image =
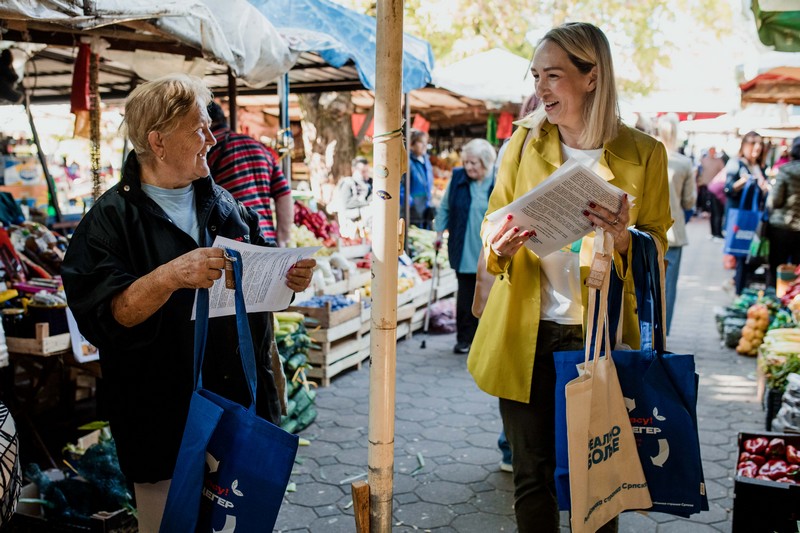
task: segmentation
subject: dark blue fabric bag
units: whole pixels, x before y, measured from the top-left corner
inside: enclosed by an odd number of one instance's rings
[[[685,517],[708,508],[701,462],[696,413],[698,380],[692,355],[665,353],[663,345],[660,280],[655,245],[648,235],[636,232],[633,259],[642,342],[640,350],[614,350],[612,354],[636,439],[640,458],[653,502],[651,510]],[[566,405],[563,386],[578,375],[576,365],[584,360],[584,352],[559,352],[555,354],[556,370],[556,487],[560,509],[570,509],[566,427]],[[612,276],[609,308],[619,310],[622,286],[616,276]],[[610,321],[612,332],[620,317],[616,315]]]
[[[198,290],[195,335],[195,391],[192,396],[189,413],[160,529],[161,533],[227,531],[272,531],[284,496],[297,451],[299,438],[257,416],[255,411],[256,383],[255,355],[242,290],[242,260],[239,252],[227,248],[227,254],[234,258],[236,316],[239,341],[239,352],[250,391],[251,405],[247,408],[202,388],[201,372],[208,326],[208,290]]]
[[[738,208],[730,208],[727,213],[725,234],[724,253],[740,257],[745,257],[749,254],[751,243],[757,231],[762,215],[760,208],[761,192],[756,180],[752,179],[745,185]]]

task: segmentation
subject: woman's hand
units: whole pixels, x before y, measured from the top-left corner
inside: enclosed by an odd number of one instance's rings
[[[295,292],[301,292],[308,288],[312,278],[313,270],[316,265],[316,260],[312,258],[307,258],[299,261],[289,269],[286,275],[286,285]]]
[[[513,257],[529,237],[536,234],[534,230],[522,230],[517,226],[513,224],[513,217],[510,213],[498,230],[489,240],[492,249],[498,257]]]
[[[622,255],[626,255],[630,244],[630,234],[627,229],[630,220],[629,213],[629,206],[627,194],[624,194],[622,200],[619,212],[614,212],[606,209],[592,202],[588,202],[588,209],[583,211],[583,214],[591,221],[593,226],[602,228],[614,238],[614,249]]]

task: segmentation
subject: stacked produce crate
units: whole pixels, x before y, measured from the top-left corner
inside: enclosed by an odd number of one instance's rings
[[[313,344],[313,339],[309,336],[304,324],[305,316],[299,313],[287,312],[275,313],[276,323],[275,335],[278,349],[287,379],[287,415],[282,418],[281,427],[290,433],[296,433],[306,428],[315,420],[317,413],[314,404],[316,393],[314,389],[316,384],[308,381],[307,374],[310,367],[309,362],[309,351]]]
[[[354,367],[359,368],[361,364],[369,355],[369,333],[363,331],[362,320],[361,302],[359,298],[342,295],[320,295],[299,302],[289,308],[305,317],[305,322],[310,329],[309,334],[314,343],[308,353],[309,361],[311,365],[307,372],[309,377],[318,379],[324,387],[329,384],[331,378],[346,369]]]

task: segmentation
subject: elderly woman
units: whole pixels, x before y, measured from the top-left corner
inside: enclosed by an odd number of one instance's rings
[[[463,166],[455,168],[438,211],[435,223],[437,234],[437,243],[441,243],[443,232],[448,229],[448,254],[451,266],[456,270],[458,282],[456,310],[457,336],[454,352],[460,354],[468,353],[478,325],[478,320],[472,313],[472,305],[475,292],[477,265],[481,247],[480,228],[488,206],[488,200],[494,186],[494,176],[493,171],[496,154],[490,142],[480,139],[474,139],[466,144],[461,151]]]
[[[257,214],[239,204],[210,178],[206,155],[215,142],[206,108],[212,95],[200,79],[185,75],[172,75],[138,86],[125,103],[125,123],[134,151],[128,155],[120,182],[99,198],[75,231],[62,266],[63,280],[69,303],[82,333],[99,348],[106,395],[99,399],[101,408],[108,416],[117,447],[121,470],[134,485],[140,532],[158,531],[193,391],[193,346],[194,324],[191,319],[196,288],[210,288],[224,268],[223,249],[210,247],[216,235],[259,245],[273,245],[261,239]],[[210,319],[204,369],[204,387],[247,406],[250,401],[239,356],[235,316]],[[273,338],[271,313],[249,314],[258,371],[257,413],[275,424],[280,418],[277,377],[270,371],[270,350]],[[296,292],[308,287],[315,261],[306,259],[294,265],[287,275],[287,285]]]
[[[554,484],[555,454],[555,398],[565,390],[556,390],[554,352],[583,349],[583,327],[589,301],[583,285],[593,253],[591,236],[541,258],[523,245],[531,234],[508,216],[499,228],[485,224],[482,230],[487,270],[496,276],[469,354],[467,366],[480,389],[500,398],[500,410],[512,454],[516,518],[519,533],[558,533],[559,517]],[[611,183],[637,199],[633,207],[625,197],[616,212],[601,208],[587,190],[584,217],[614,238],[614,274],[626,284],[623,341],[631,346],[639,346],[635,291],[632,283],[631,262],[633,243],[632,226],[638,233],[646,233],[666,249],[667,231],[671,224],[666,150],[660,142],[620,122],[611,49],[603,32],[592,24],[577,22],[564,24],[548,31],[536,47],[531,70],[540,104],[533,114],[517,123],[521,126],[512,136],[489,201],[489,213],[504,207],[548,178],[558,168],[569,159],[578,159]],[[604,532],[617,531],[616,518],[600,529]]]

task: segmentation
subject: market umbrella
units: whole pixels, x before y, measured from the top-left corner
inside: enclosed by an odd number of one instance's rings
[[[290,49],[296,52],[316,52],[329,64],[338,68],[352,61],[357,69],[361,81],[368,90],[375,90],[378,66],[376,60],[377,27],[376,19],[336,4],[328,0],[247,0],[269,20],[288,43]],[[427,41],[401,33],[402,63],[402,92],[406,93],[424,87],[430,82],[434,61],[432,49]]]

